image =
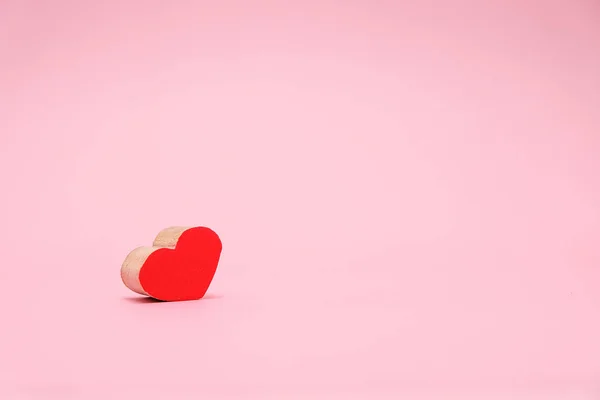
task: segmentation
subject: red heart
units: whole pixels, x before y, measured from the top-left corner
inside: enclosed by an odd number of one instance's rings
[[[122,278],[126,286],[135,291],[163,301],[172,301],[195,300],[202,298],[207,291],[216,271],[222,249],[222,244],[218,235],[210,229],[205,227],[193,228],[170,228],[163,231],[158,235],[153,247],[138,248],[131,253],[124,262],[121,272]]]

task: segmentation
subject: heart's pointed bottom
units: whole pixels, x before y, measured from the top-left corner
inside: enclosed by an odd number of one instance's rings
[[[178,295],[172,296],[164,296],[156,297],[149,293],[147,298],[148,298],[152,299],[158,302],[174,302],[191,301],[200,300],[205,296],[176,296]]]
[[[163,301],[188,301],[201,299],[205,294],[212,278],[212,274],[206,276],[203,269],[196,268],[184,269],[178,274],[171,275],[172,268],[164,268],[163,263],[147,264],[140,273],[140,283],[146,294],[151,297]],[[166,251],[162,254],[173,254]]]

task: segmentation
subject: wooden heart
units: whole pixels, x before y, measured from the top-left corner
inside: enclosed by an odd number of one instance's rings
[[[179,301],[200,299],[206,294],[215,274],[222,250],[222,244],[218,235],[210,229],[205,227],[171,227],[160,232],[156,238],[152,247],[140,247],[133,250],[126,258],[121,268],[121,277],[124,284],[134,292],[164,301]]]

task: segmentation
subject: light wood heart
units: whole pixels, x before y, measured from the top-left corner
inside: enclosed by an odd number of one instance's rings
[[[217,268],[222,249],[222,244],[218,235],[211,229],[204,227],[171,227],[161,231],[157,236],[151,247],[140,247],[133,250],[126,258],[121,267],[121,277],[124,284],[131,290],[139,294],[152,297],[159,300],[168,301],[196,300],[203,297],[211,283]]]

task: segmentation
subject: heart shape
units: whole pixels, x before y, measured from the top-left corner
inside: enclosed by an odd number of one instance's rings
[[[121,268],[121,277],[124,284],[134,292],[164,301],[180,301],[201,299],[206,293],[215,274],[222,250],[222,244],[218,235],[210,229],[205,227],[171,227],[160,232],[156,238],[152,247],[140,247],[133,250],[126,258]]]

